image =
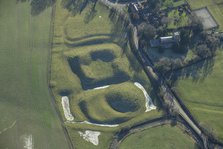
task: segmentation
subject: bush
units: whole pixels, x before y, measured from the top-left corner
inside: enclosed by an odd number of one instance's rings
[[[200,44],[202,45],[198,45],[196,48],[196,53],[199,57],[204,58],[208,57],[212,55],[211,51],[207,46],[206,44]]]
[[[154,38],[156,34],[156,28],[152,25],[147,23],[143,23],[139,25],[138,28],[139,36],[142,37],[147,38],[145,39],[150,40]]]

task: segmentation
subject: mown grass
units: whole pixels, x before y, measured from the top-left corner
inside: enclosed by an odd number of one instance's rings
[[[128,148],[135,149],[149,149],[147,148],[158,149],[162,148],[169,149],[192,149],[197,148],[195,143],[192,138],[191,138],[180,129],[181,128],[176,127],[172,127],[168,125],[163,125],[165,126],[160,126],[144,130],[144,131],[133,134],[124,139],[122,143],[120,145],[120,149],[130,149]]]
[[[134,86],[133,82],[140,82],[150,93],[156,104],[157,99],[152,89],[150,82],[147,77],[142,68],[136,60],[130,49],[125,32],[126,28],[125,24],[121,18],[114,14],[106,7],[99,3],[96,4],[94,17],[90,19],[87,16],[92,5],[91,1],[81,13],[77,13],[74,15],[66,9],[61,6],[61,1],[56,1],[56,9],[54,35],[54,43],[52,51],[51,87],[56,98],[57,103],[63,117],[63,111],[61,107],[61,96],[67,95],[70,100],[71,110],[74,117],[75,121],[82,121],[87,120],[92,122],[111,123],[115,122],[120,123],[120,126],[115,128],[101,127],[92,125],[75,123],[66,123],[67,128],[70,130],[69,133],[76,148],[108,148],[108,141],[114,133],[125,127],[130,127],[135,124],[148,120],[162,116],[164,114],[160,109],[145,113],[145,99],[143,93],[138,88]],[[138,108],[135,112],[121,112],[114,108],[107,100],[109,95],[114,95],[121,95],[121,98],[128,100],[131,103],[135,102]],[[104,131],[103,137],[98,141],[102,143],[98,146],[93,146],[90,142],[87,147],[85,145],[86,141],[74,141],[81,139],[77,131],[80,130],[88,130]],[[90,90],[103,85],[111,85],[111,87],[101,90]],[[108,140],[103,140],[103,138],[107,138]],[[128,105],[125,109],[129,109]]]
[[[223,59],[222,61],[223,56],[223,52],[221,51],[214,60],[214,65],[212,69],[208,72],[204,70],[200,72],[200,76],[206,76],[204,77],[197,77],[195,80],[192,75],[188,77],[182,76],[177,82],[175,88],[177,92],[186,105],[194,116],[199,122],[201,126],[202,126],[220,140],[223,141],[223,124],[222,126],[223,120],[222,122],[223,112],[222,108],[223,106],[223,98],[222,100],[223,95],[221,89],[222,84],[223,86],[223,76],[222,78],[223,70]],[[187,71],[186,69],[183,71]]]
[[[204,7],[207,7],[208,9],[214,17],[214,18],[217,22],[219,24],[219,28],[222,32],[223,30],[223,1],[221,0],[195,0],[197,1],[191,0],[187,0],[189,3],[192,9],[196,9]]]
[[[49,148],[59,149],[64,148],[64,149],[68,148],[60,123],[50,101],[51,99],[47,85],[47,64],[48,66],[49,35],[51,15],[51,8],[45,10],[36,16],[31,16],[31,8],[29,2],[17,3],[13,0],[1,0],[0,3],[0,60],[0,108],[0,132],[5,128],[12,126],[12,127],[0,134],[0,149],[10,148],[23,149],[25,145],[22,136],[27,135],[32,135],[34,143],[34,148],[48,149]],[[16,125],[12,125],[14,121]]]

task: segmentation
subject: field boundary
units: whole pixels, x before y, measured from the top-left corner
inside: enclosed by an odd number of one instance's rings
[[[129,130],[124,130],[124,132],[121,132],[114,137],[111,144],[110,145],[109,149],[114,149],[118,148],[123,141],[131,135],[136,134],[134,133],[139,133],[142,131],[148,130],[148,129],[162,126],[167,125],[169,125],[177,127],[183,132],[185,131],[187,136],[194,140],[198,146],[202,147],[202,142],[197,135],[194,135],[197,133],[192,132],[185,122],[181,117],[177,118],[172,117],[168,116],[170,117],[162,117],[151,120],[134,126],[128,129]]]
[[[53,43],[54,31],[55,14],[56,10],[56,3],[54,3],[54,5],[52,7],[51,14],[50,27],[49,36],[49,40],[48,45],[49,43],[48,54],[48,60],[47,65],[48,63],[47,70],[47,87],[50,95],[51,101],[50,103],[52,104],[54,110],[58,117],[60,121],[60,124],[64,133],[66,140],[68,144],[69,149],[74,149],[74,146],[69,135],[68,131],[65,126],[64,123],[63,119],[59,110],[58,110],[56,102],[55,97],[50,87],[51,75],[51,70],[52,54]]]

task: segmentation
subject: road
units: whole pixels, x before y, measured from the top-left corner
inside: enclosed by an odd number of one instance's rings
[[[151,68],[152,72],[154,72],[151,74],[151,72],[151,71],[147,71],[152,75],[149,75],[155,78],[153,79],[158,81],[155,83],[160,86],[162,90],[165,95],[163,95],[167,98],[164,98],[164,100],[166,103],[170,103],[171,101],[171,106],[173,110],[177,112],[178,114],[182,116],[182,117],[195,132],[200,136],[203,141],[204,145],[205,148],[208,149],[207,141],[205,136],[202,132],[201,130],[193,121],[184,110],[177,100],[171,89],[169,87],[165,82],[165,79],[159,75],[154,67],[154,65],[148,56],[143,50],[139,49],[139,53],[140,52],[142,57],[142,61],[143,61],[146,68]],[[155,73],[155,77],[154,75]]]

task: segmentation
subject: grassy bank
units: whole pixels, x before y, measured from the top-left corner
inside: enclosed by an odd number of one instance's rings
[[[137,88],[133,83],[137,81],[141,83],[152,97],[155,103],[158,103],[152,87],[147,77],[142,68],[133,55],[128,44],[128,38],[126,33],[127,27],[123,19],[103,5],[99,3],[95,5],[90,1],[80,13],[74,13],[72,9],[65,8],[61,5],[61,1],[57,1],[56,8],[54,36],[52,54],[51,87],[55,96],[60,111],[63,117],[63,110],[61,106],[61,96],[68,96],[70,100],[71,111],[74,116],[75,121],[88,121],[97,123],[116,124],[120,124],[119,127],[111,128],[79,123],[66,123],[70,135],[76,148],[107,148],[114,134],[122,128],[126,127],[130,127],[135,124],[148,120],[162,116],[164,114],[160,109],[145,113],[145,99],[142,91]],[[99,145],[95,147],[92,143],[87,143],[77,132],[81,130],[93,130],[102,132],[102,136],[99,139]],[[95,87],[110,85],[110,87],[99,90],[93,90]],[[88,145],[84,146],[86,142]]]

